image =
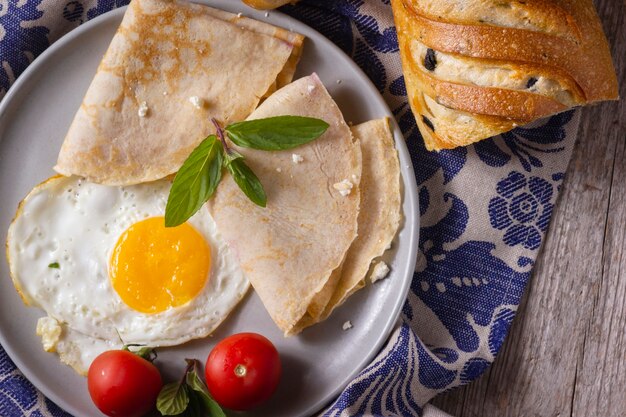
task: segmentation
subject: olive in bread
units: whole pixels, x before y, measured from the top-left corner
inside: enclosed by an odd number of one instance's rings
[[[397,31],[403,70],[409,101],[427,148],[433,151],[466,145],[508,131],[519,125],[575,107],[602,100],[617,99],[618,91],[616,77],[606,39],[591,0],[391,0]]]

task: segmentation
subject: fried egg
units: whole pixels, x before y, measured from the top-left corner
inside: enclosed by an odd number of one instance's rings
[[[112,187],[93,184],[76,177],[54,177],[34,188],[22,202],[8,232],[7,255],[14,285],[27,305],[41,307],[49,316],[39,321],[37,331],[41,336],[46,350],[59,352],[62,359],[80,372],[86,371],[91,360],[99,353],[123,342],[157,346],[170,346],[207,336],[221,323],[246,293],[249,283],[235,258],[221,237],[208,211],[202,209],[181,226],[165,229],[163,216],[171,183],[168,179],[125,187]]]

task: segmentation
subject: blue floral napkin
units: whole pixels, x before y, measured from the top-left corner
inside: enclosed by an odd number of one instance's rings
[[[408,104],[401,70],[395,29],[388,0],[346,0],[330,1],[312,0],[284,7],[283,11],[320,31],[350,55],[374,82],[394,113],[406,139],[414,165],[419,192],[421,225],[418,260],[410,292],[402,312],[401,321],[383,350],[323,414],[330,416],[419,416],[425,404],[436,394],[474,380],[492,363],[504,340],[531,272],[551,215],[576,136],[578,113],[567,112],[468,147],[436,153],[426,151]],[[0,98],[32,60],[61,35],[97,15],[126,4],[129,0],[10,0],[0,4]],[[64,417],[68,415],[41,395],[21,374],[0,347],[0,416],[7,417],[26,415]]]

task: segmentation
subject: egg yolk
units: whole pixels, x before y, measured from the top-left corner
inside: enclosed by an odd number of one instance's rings
[[[166,228],[163,217],[152,217],[136,223],[129,227],[120,237],[114,249],[109,267],[109,273],[113,288],[127,305],[135,310],[146,313],[157,313],[186,303],[195,297],[203,288],[208,278],[211,260],[210,249],[205,240],[192,226],[186,223],[176,227]]]

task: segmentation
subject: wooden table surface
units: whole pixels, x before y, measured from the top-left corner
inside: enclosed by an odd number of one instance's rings
[[[626,0],[594,0],[610,44],[617,71],[622,100],[584,108],[577,142],[549,230],[533,274],[505,344],[495,362],[478,380],[465,387],[458,388],[436,398],[433,404],[455,417],[498,417],[502,416],[539,417],[626,417]]]

